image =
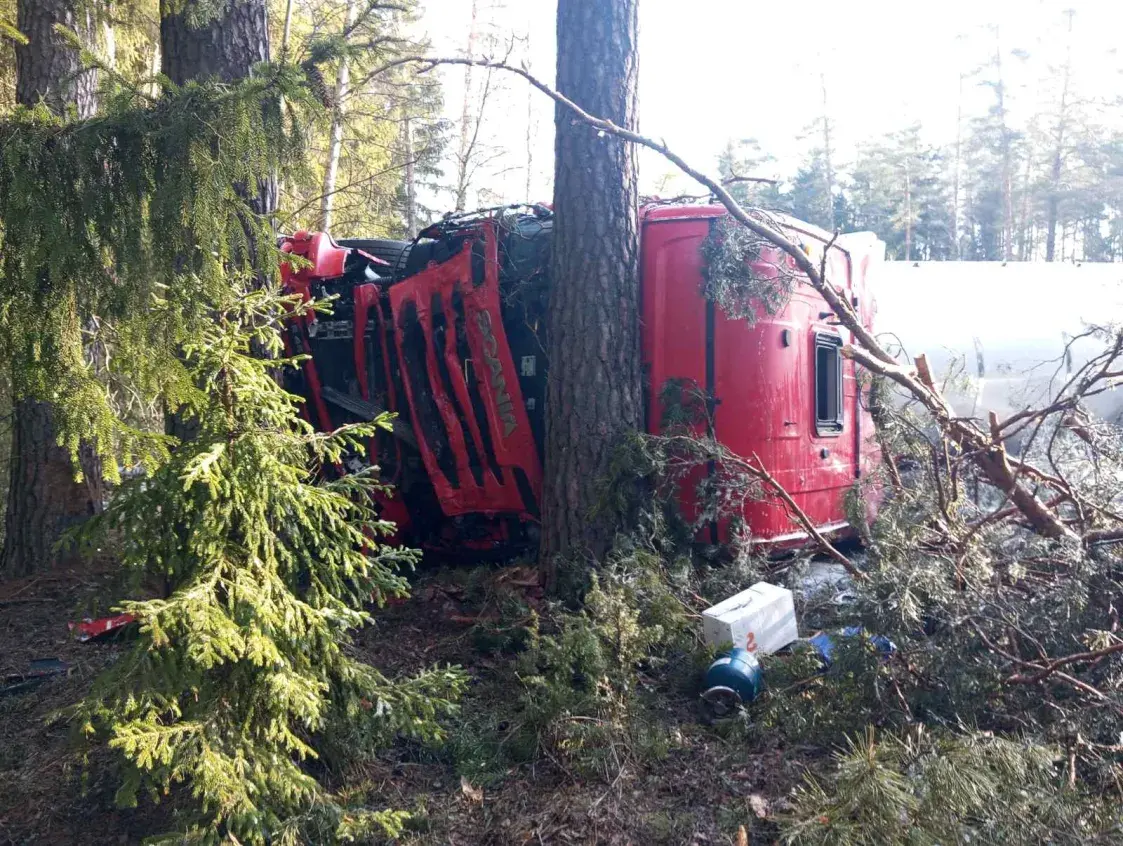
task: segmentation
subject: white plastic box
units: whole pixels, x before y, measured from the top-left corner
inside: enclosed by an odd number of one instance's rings
[[[792,591],[764,582],[759,582],[748,589],[731,597],[703,612],[703,632],[706,642],[715,646],[730,642],[753,653],[769,655],[798,639],[798,633]]]

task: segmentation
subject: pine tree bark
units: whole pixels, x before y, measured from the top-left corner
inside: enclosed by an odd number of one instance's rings
[[[1068,39],[1066,45],[1066,59],[1062,74],[1062,86],[1056,123],[1054,130],[1054,142],[1049,185],[1047,196],[1046,252],[1045,261],[1050,262],[1055,261],[1056,245],[1056,235],[1059,212],[1062,173],[1064,164],[1066,138],[1069,116],[1068,112],[1071,71],[1071,47],[1074,11],[1070,8],[1066,13],[1068,20]]]
[[[26,397],[13,402],[9,486],[5,515],[4,547],[0,554],[0,577],[19,577],[48,568],[57,558],[55,547],[62,532],[101,508],[102,499],[101,466],[90,450],[83,449],[82,462],[87,481],[78,481],[69,451],[58,445],[53,412],[50,404]],[[82,69],[79,54],[54,28],[59,24],[93,42],[94,22],[89,10],[81,11],[78,0],[18,0],[16,25],[29,41],[16,47],[16,100],[21,105],[43,104],[60,115],[72,109],[80,119],[92,116],[96,110],[97,72]]]
[[[178,86],[194,81],[218,80],[227,83],[234,83],[249,76],[254,66],[269,59],[270,43],[266,0],[221,0],[216,10],[208,0],[160,0],[160,52],[162,73]],[[256,194],[250,196],[250,206],[256,215],[274,215],[278,205],[278,183],[276,177],[259,181]],[[197,432],[196,422],[168,412],[165,418],[166,432],[181,442],[194,438]],[[249,260],[256,269],[260,267],[252,236]],[[249,193],[245,186],[238,186],[239,190]]]
[[[266,0],[226,0],[208,14],[208,0],[160,0],[160,47],[162,72],[174,83],[181,86],[192,80],[200,81],[214,79],[227,83],[236,82],[249,76],[254,66],[269,59],[270,43]],[[261,182],[252,204],[256,214],[273,214],[277,207],[277,184],[275,179]]]
[[[28,38],[28,44],[16,46],[16,102],[23,105],[35,105],[43,101],[53,112],[61,114],[74,107],[81,118],[91,117],[97,109],[97,75],[95,70],[83,70],[79,55],[55,28],[59,24],[92,42],[94,25],[89,5],[78,0],[19,0],[17,6],[17,28]]]
[[[225,0],[216,14],[205,16],[206,3],[196,0],[160,0],[161,17],[160,34],[163,73],[180,86],[190,81],[215,78],[228,83],[246,78],[255,64],[269,60],[269,38],[265,0]]]
[[[601,556],[613,539],[610,519],[592,519],[589,511],[620,436],[642,425],[642,400],[639,352],[638,197],[635,147],[576,122],[564,108],[556,108],[555,214],[549,337],[549,373],[541,561],[550,569],[561,556]],[[637,125],[637,0],[559,0],[557,10],[557,89],[589,112],[631,129]]]

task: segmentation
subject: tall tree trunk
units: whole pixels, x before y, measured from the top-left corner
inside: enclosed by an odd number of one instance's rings
[[[1020,217],[1018,229],[1018,261],[1026,261],[1031,258],[1033,246],[1033,229],[1030,212],[1031,180],[1033,165],[1032,152],[1027,150],[1022,190]]]
[[[161,70],[161,55],[158,41],[152,47],[151,58],[149,62],[149,75],[151,80],[146,87],[147,93],[150,97],[155,98],[159,96],[159,82],[157,77]]]
[[[213,0],[160,0],[160,47],[162,71],[175,85],[183,85],[192,80],[217,79],[224,82],[234,82],[248,77],[254,66],[269,59],[269,32],[266,0],[226,0],[206,14]],[[277,184],[275,178],[259,184],[252,205],[257,214],[273,214],[277,207]],[[198,28],[191,25],[199,21],[201,16],[204,22]]]
[[[537,128],[534,116],[534,108],[537,93],[531,86],[526,86],[527,90],[527,121],[525,141],[526,149],[526,167],[524,201],[533,202],[532,189],[534,154],[534,145],[537,134]],[[528,19],[527,28],[527,36],[524,48],[526,53],[525,65],[529,71],[533,73],[530,35],[531,31],[531,23]]]
[[[822,126],[824,149],[824,159],[826,198],[826,218],[829,222],[828,230],[833,231],[836,227],[835,211],[833,199],[834,174],[833,170],[830,123],[828,112],[827,85],[825,79],[825,73],[821,71],[820,77],[823,113],[822,114]]]
[[[283,21],[282,38],[280,53],[281,62],[287,60],[288,56],[288,50],[290,41],[294,7],[294,0],[286,0],[285,12]]]
[[[904,163],[905,170],[905,261],[912,261],[912,254],[913,218],[912,204],[911,173],[910,158],[907,152]]]
[[[53,111],[61,114],[74,107],[80,118],[92,117],[97,108],[97,73],[93,70],[83,70],[80,57],[71,44],[54,29],[58,25],[75,32],[88,43],[93,44],[96,36],[91,6],[81,0],[17,0],[17,27],[28,39],[28,44],[16,46],[16,102],[25,105],[34,105],[42,101]]]
[[[160,32],[162,71],[178,86],[190,81],[216,78],[224,82],[235,82],[248,76],[254,65],[269,60],[269,39],[266,0],[225,0],[208,16],[206,12],[211,3],[206,0],[160,0],[161,23]],[[205,22],[200,27],[193,27],[191,22],[198,22],[201,15]]]
[[[267,0],[220,0],[216,8],[212,0],[160,0],[160,46],[161,70],[174,84],[182,86],[193,80],[217,79],[228,84],[249,77],[254,66],[270,58]],[[276,177],[258,182],[256,194],[250,195],[250,205],[257,215],[273,215],[277,208],[278,187]],[[177,414],[168,413],[165,420],[167,433],[182,441],[193,438],[196,433],[195,421],[185,419]],[[250,241],[251,261],[257,268],[256,246]],[[238,186],[249,194],[249,188]]]
[[[1002,202],[1002,249],[1003,260],[1010,261],[1013,255],[1013,184],[1012,139],[1007,120],[1007,112],[1005,98],[1005,83],[1003,74],[1000,31],[995,26],[995,51],[994,60],[996,71],[995,91],[996,95],[996,109],[1000,127],[1001,180]]]
[[[589,510],[619,437],[642,424],[639,336],[638,238],[638,195],[635,150],[631,145],[578,123],[560,106],[556,108],[555,219],[548,347],[550,365],[547,404],[542,560],[550,568],[559,556],[600,555],[608,548],[613,527],[606,518],[590,519]],[[559,0],[557,10],[557,84],[559,91],[591,113],[633,129],[637,122],[637,0]]]
[[[346,56],[342,56],[339,60],[329,140],[328,156],[325,168],[321,201],[320,230],[331,231],[335,193],[343,140],[345,112],[349,86],[350,66]],[[346,15],[345,34],[353,26],[358,12],[357,0],[348,0]]]
[[[408,237],[413,237],[417,229],[417,200],[416,169],[412,122],[411,117],[407,114],[402,121],[402,139],[405,162],[405,200],[404,219]]]
[[[14,400],[9,483],[6,508],[4,546],[0,556],[0,576],[15,577],[46,569],[55,559],[55,546],[62,531],[100,509],[102,500],[101,468],[90,450],[83,448],[82,465],[88,481],[77,481],[69,451],[59,445],[51,405],[29,398]],[[59,114],[73,108],[81,118],[91,117],[96,112],[96,72],[82,69],[79,53],[54,29],[58,24],[78,33],[92,44],[95,37],[94,24],[90,8],[75,0],[19,0],[17,7],[17,27],[28,39],[28,44],[16,46],[16,101],[26,106],[42,102]]]
[[[470,162],[473,151],[473,140],[476,133],[472,130],[473,116],[471,107],[473,98],[473,66],[465,66],[465,71],[459,145],[457,155],[457,178],[455,208],[459,212],[465,209],[470,177]],[[478,0],[471,0],[471,8],[466,53],[467,57],[474,57],[478,35]],[[475,117],[475,123],[477,128],[482,117],[482,104]]]
[[[960,205],[961,175],[962,137],[962,104],[964,75],[960,72],[957,103],[955,148],[954,159],[953,184],[952,219],[953,255],[956,260],[962,259],[962,247],[960,235]]]
[[[1065,12],[1068,18],[1068,39],[1066,45],[1066,59],[1062,74],[1062,87],[1057,118],[1054,133],[1054,142],[1047,202],[1046,261],[1053,262],[1055,258],[1057,224],[1059,213],[1059,200],[1061,179],[1064,162],[1064,153],[1068,120],[1068,102],[1071,73],[1071,40],[1075,10],[1070,9]]]

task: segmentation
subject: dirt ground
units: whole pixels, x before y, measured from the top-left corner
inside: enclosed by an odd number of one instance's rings
[[[491,844],[637,844],[733,844],[742,825],[751,844],[776,841],[775,813],[784,811],[786,796],[805,774],[806,752],[754,746],[703,725],[690,693],[671,691],[660,698],[665,729],[673,740],[664,756],[641,763],[627,762],[603,778],[578,776],[562,763],[543,759],[476,779],[459,772],[456,756],[401,743],[370,762],[327,776],[335,787],[363,797],[372,806],[403,808],[416,815],[401,843],[464,846]],[[168,827],[166,808],[146,802],[129,811],[114,808],[112,764],[104,752],[83,761],[73,742],[71,725],[57,712],[81,698],[98,672],[127,645],[119,642],[76,643],[67,630],[67,620],[78,619],[83,603],[104,585],[105,574],[66,571],[0,585],[0,677],[24,671],[33,658],[59,658],[71,671],[21,695],[0,696],[0,844],[131,844]],[[450,663],[463,666],[473,679],[461,711],[464,721],[480,715],[498,697],[511,697],[511,657],[481,650],[472,622],[480,613],[442,573],[420,576],[410,601],[381,611],[376,625],[360,634],[355,647],[363,658],[389,673],[409,673],[428,665]]]

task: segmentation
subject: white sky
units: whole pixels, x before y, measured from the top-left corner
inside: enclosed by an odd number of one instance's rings
[[[1047,95],[1046,67],[1063,61],[1064,8],[1075,8],[1076,86],[1103,98],[1123,94],[1123,57],[1113,47],[1123,31],[1123,0],[816,0],[761,2],[754,0],[640,0],[640,130],[662,138],[689,161],[715,170],[717,154],[729,138],[756,137],[765,149],[780,157],[779,175],[787,175],[810,142],[803,140],[807,125],[821,113],[820,71],[825,74],[839,162],[852,158],[858,144],[920,120],[927,140],[941,144],[954,139],[959,76],[978,67],[995,50],[991,25],[998,22],[1015,115],[1029,116]],[[527,123],[530,104],[533,128],[532,199],[549,199],[552,168],[552,107],[540,94],[530,98],[521,80],[505,80],[485,116],[484,139],[497,156],[479,172],[473,186],[494,192],[468,201],[526,200]],[[554,0],[478,0],[497,40],[530,39],[516,47],[515,62],[528,55],[533,71],[552,81],[554,62]],[[432,39],[434,55],[465,52],[471,0],[425,0],[423,25]],[[668,195],[695,189],[686,181],[664,182],[669,167],[655,156],[641,158],[642,192]],[[463,71],[445,68],[447,116],[458,121],[462,104]],[[964,84],[966,114],[983,110],[989,94],[969,78]],[[1034,57],[1028,64],[1010,55],[1016,46]]]

